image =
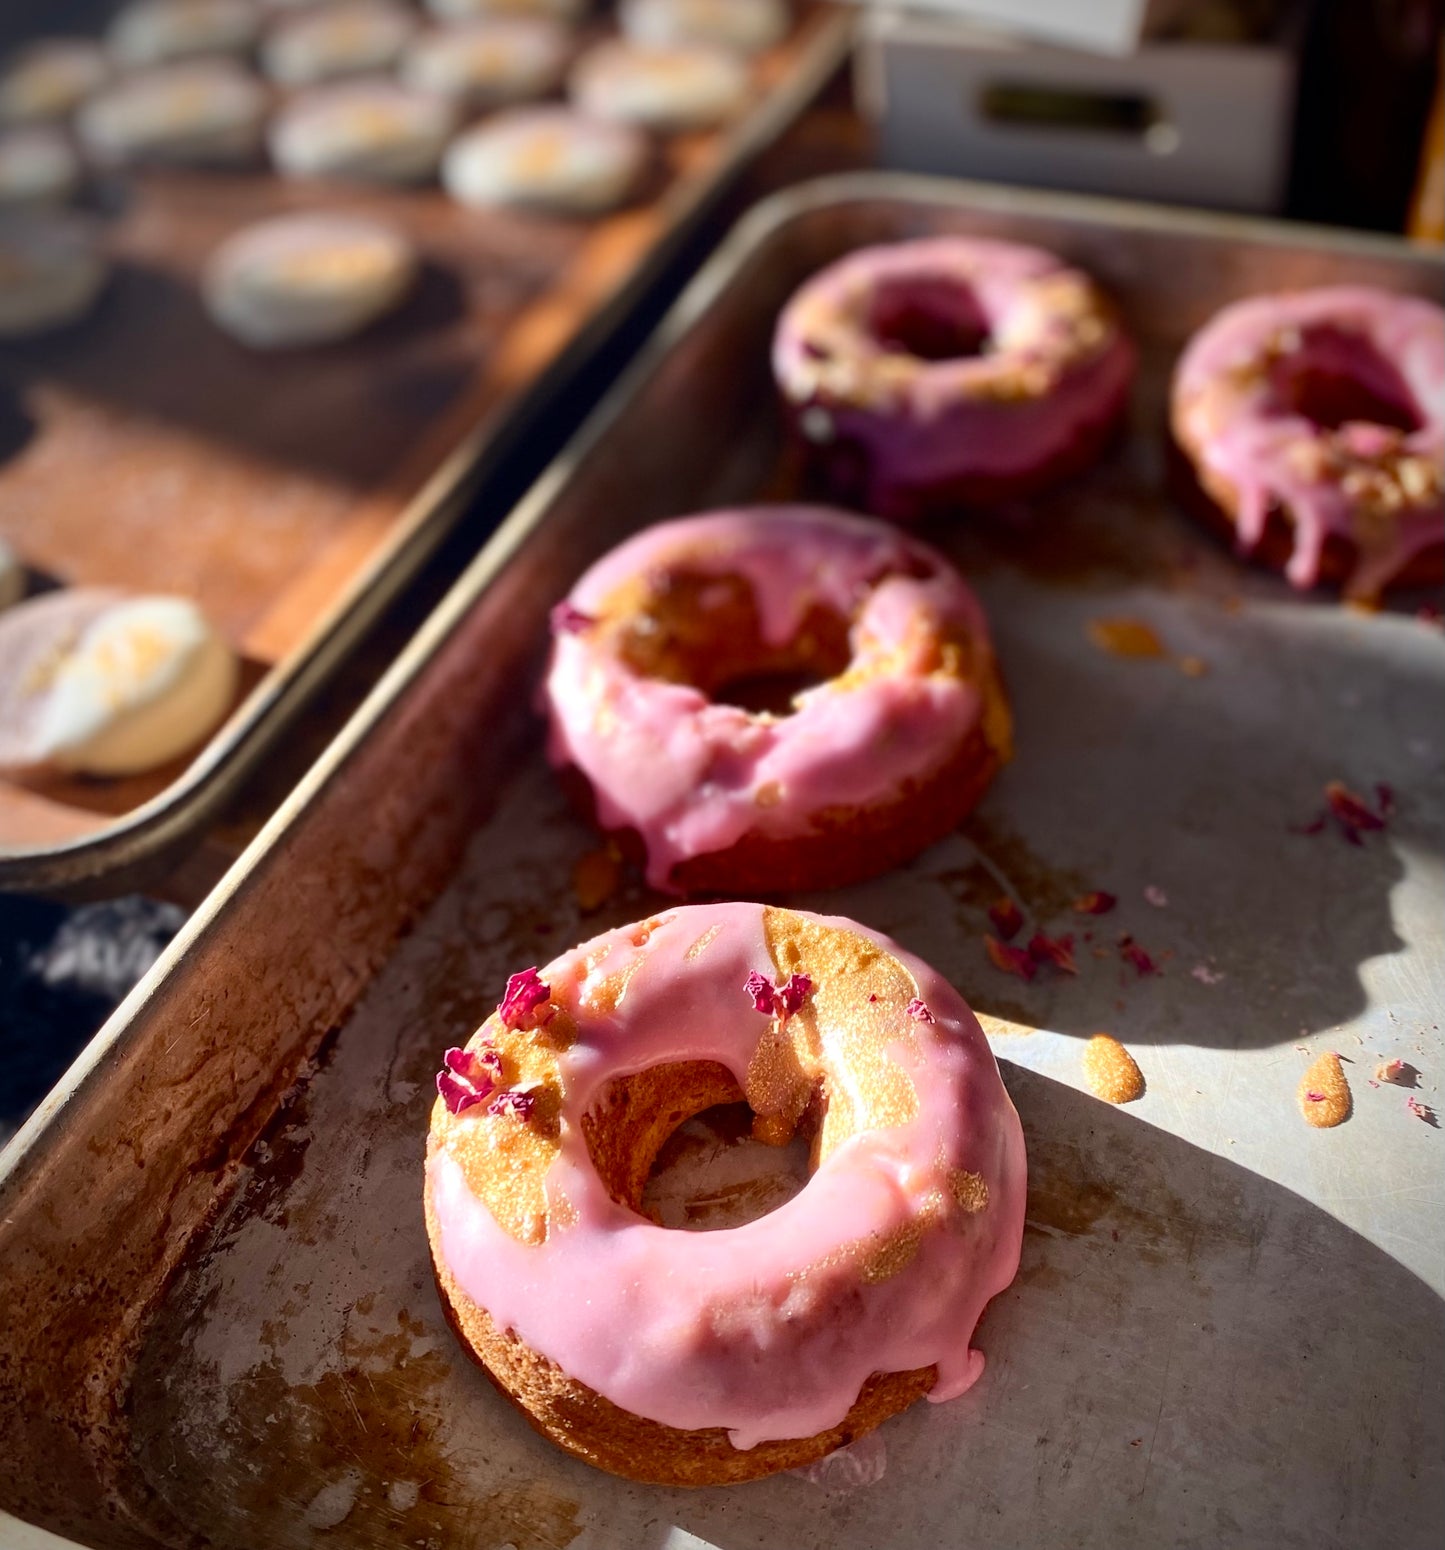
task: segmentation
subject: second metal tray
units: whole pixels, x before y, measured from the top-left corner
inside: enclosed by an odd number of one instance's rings
[[[1445,643],[1409,614],[1363,616],[1241,569],[1162,498],[1162,392],[1179,343],[1213,308],[1244,292],[1347,278],[1425,292],[1438,285],[1439,265],[1396,244],[974,186],[864,176],[808,187],[756,213],[699,276],[650,348],[501,530],[352,724],[0,1162],[0,1506],[97,1546],[505,1546],[613,1550],[1070,1545],[1095,1550],[1220,1546],[1422,1550],[1438,1537],[1445,1416],[1435,1350],[1444,1332],[1440,1134],[1370,1076],[1382,1056],[1418,1066],[1430,1105],[1440,1057],[1442,813],[1435,707],[1445,691]],[[1027,1131],[1031,1188],[1022,1271],[981,1324],[985,1377],[957,1403],[918,1406],[824,1468],[729,1489],[678,1492],[636,1487],[589,1469],[536,1438],[455,1346],[432,1290],[419,1206],[423,1138],[436,1058],[489,1011],[507,974],[606,927],[666,906],[635,883],[586,915],[569,876],[595,839],[569,812],[542,760],[531,703],[549,608],[589,559],[647,520],[792,487],[767,375],[767,342],[778,306],[807,273],[859,243],[943,231],[990,233],[1043,244],[1089,266],[1117,295],[1143,356],[1130,438],[1094,473],[1012,519],[934,529],[985,598],[1018,717],[1019,753],[964,828],[905,868],[863,886],[792,901],[854,916],[894,935],[947,973],[982,1014]],[[989,904],[1005,886],[1045,930],[1075,932],[1080,974],[1022,983],[991,967],[981,945]],[[1358,848],[1304,828],[1328,779],[1397,789],[1392,827]],[[1125,1040],[1145,1070],[1147,1096],[1117,1111],[1082,1090],[1081,1039],[1102,1028]],[[1294,1090],[1312,1055],[1332,1047],[1348,1058],[1356,1112],[1339,1130],[1306,1129]],[[1121,618],[1150,626],[1164,654],[1121,658],[1093,645],[1089,626]],[[1089,887],[1117,894],[1116,914],[1083,919],[1069,905]],[[1160,969],[1143,978],[1119,953],[1125,931]]]
[[[243,659],[243,699],[202,748],[157,770],[119,780],[55,779],[35,785],[0,780],[0,890],[118,891],[157,876],[201,835],[466,510],[511,473],[510,460],[531,454],[535,470],[578,416],[584,373],[655,288],[677,278],[687,243],[767,146],[771,148],[846,59],[852,18],[827,4],[799,5],[793,33],[758,64],[755,108],[732,128],[670,138],[658,147],[654,177],[636,204],[594,220],[460,209],[437,188],[394,190],[292,184],[261,173],[143,173],[108,196],[116,208],[106,239],[118,270],[93,319],[54,338],[8,343],[0,353],[0,410],[27,434],[0,450],[0,530],[44,580],[184,593],[197,599]],[[226,234],[260,217],[315,206],[378,217],[409,233],[424,259],[422,280],[401,316],[347,344],[284,358],[243,351],[206,320],[195,293],[204,258]]]

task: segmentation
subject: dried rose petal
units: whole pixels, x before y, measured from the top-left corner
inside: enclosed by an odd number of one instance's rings
[[[1067,935],[1052,939],[1042,932],[1036,932],[1029,940],[1027,950],[1030,957],[1040,963],[1050,963],[1063,972],[1069,974],[1077,974],[1077,968],[1073,953],[1073,936]]]
[[[1142,977],[1159,972],[1151,955],[1129,936],[1125,935],[1119,941],[1120,955],[1137,970],[1138,976]]]
[[[907,1015],[916,1020],[931,1023],[935,1022],[933,1015],[925,1003],[919,998],[914,997],[908,1004],[906,1008]]]
[[[774,985],[760,972],[751,970],[745,982],[745,988],[752,1002],[754,1010],[763,1015],[776,1015],[786,1018],[799,1010],[813,990],[813,982],[809,976],[796,972],[782,985]]]
[[[1000,938],[1005,941],[1011,940],[1024,925],[1024,916],[1016,903],[1011,897],[1003,896],[988,908],[988,914]]]
[[[1386,820],[1370,809],[1363,799],[1348,789],[1342,782],[1333,779],[1325,786],[1325,794],[1330,810],[1345,830],[1348,838],[1353,831],[1369,831],[1383,829]]]
[[[492,1101],[488,1108],[488,1114],[495,1117],[512,1116],[524,1121],[530,1119],[535,1107],[535,1096],[530,1092],[518,1090],[509,1090],[501,1093]]]
[[[1291,832],[1303,835],[1314,835],[1323,832],[1328,822],[1328,816],[1327,812],[1321,812],[1316,818],[1304,825],[1290,825]]]
[[[480,1102],[490,1095],[500,1077],[501,1061],[494,1050],[471,1052],[459,1047],[452,1047],[445,1052],[443,1069],[436,1076],[437,1090],[451,1114],[458,1114]]]
[[[809,976],[799,973],[794,973],[787,982],[777,989],[776,1000],[784,1016],[790,1015],[798,1011],[812,991],[813,985]]]
[[[523,1027],[535,1008],[549,999],[551,989],[540,980],[536,966],[509,977],[504,997],[496,1009],[505,1027],[515,1030]]]
[[[1037,971],[1037,965],[1026,950],[1007,945],[991,935],[985,935],[983,939],[987,953],[994,966],[1003,972],[1013,974],[1027,981],[1032,981]]]
[[[1101,915],[1113,910],[1117,902],[1116,896],[1101,890],[1095,890],[1081,896],[1073,902],[1073,910],[1078,914]]]
[[[1311,1102],[1324,1102],[1326,1094],[1312,1090],[1308,1090],[1304,1095],[1307,1100]]]
[[[579,609],[569,600],[564,599],[553,607],[550,614],[550,623],[553,634],[578,634],[598,623],[596,618],[585,613]]]
[[[1375,792],[1380,817],[1382,821],[1387,820],[1393,815],[1395,808],[1395,796],[1393,788],[1385,783],[1376,783]]]
[[[754,1010],[763,1015],[771,1016],[775,1010],[776,998],[773,985],[764,975],[755,970],[750,972],[745,982],[745,988],[752,1002]]]
[[[1164,890],[1152,884],[1144,887],[1143,894],[1145,901],[1155,908],[1164,908],[1168,906],[1168,897]]]

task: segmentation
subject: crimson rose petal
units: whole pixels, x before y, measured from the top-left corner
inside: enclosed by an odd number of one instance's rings
[[[755,1011],[763,1015],[771,1016],[775,1009],[776,996],[772,983],[762,974],[756,970],[750,972],[745,982],[745,988],[752,1002]]]
[[[496,1008],[503,1024],[510,1029],[519,1029],[537,1006],[550,998],[550,988],[540,980],[536,966],[509,977],[504,997]]]

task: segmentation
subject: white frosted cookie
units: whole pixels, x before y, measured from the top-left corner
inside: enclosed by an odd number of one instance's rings
[[[133,0],[114,17],[106,36],[114,59],[127,66],[145,66],[204,55],[245,52],[256,42],[261,18],[249,0]]]
[[[622,0],[619,19],[624,34],[634,41],[646,45],[669,46],[677,44],[711,43],[748,53],[760,52],[779,42],[787,32],[791,16],[786,0]]]
[[[415,13],[395,0],[337,0],[278,22],[267,32],[261,51],[262,68],[271,79],[285,86],[299,86],[391,67],[417,28]]]
[[[9,58],[0,70],[0,123],[38,123],[66,118],[106,80],[111,66],[102,46],[85,39],[59,38],[36,41]]]
[[[48,211],[0,212],[0,338],[17,338],[51,331],[77,321],[91,309],[110,271],[90,226],[74,217]]]
[[[185,165],[225,165],[247,160],[259,150],[269,96],[260,82],[242,67],[224,60],[201,60],[166,66],[123,79],[87,102],[78,114],[77,130],[86,153],[101,165],[158,164]]]
[[[650,151],[643,134],[625,125],[589,120],[569,109],[557,106],[512,109],[497,114],[453,141],[444,158],[442,176],[447,192],[459,202],[474,206],[523,205],[586,213],[609,209],[624,200],[637,183]]]
[[[572,99],[582,111],[594,117],[666,130],[710,127],[737,114],[746,106],[751,88],[748,67],[734,52],[709,45],[648,46],[612,39],[592,48],[575,64],[568,83]]]
[[[514,16],[547,17],[566,22],[577,21],[589,9],[590,0],[425,0],[426,8],[440,21],[453,21],[484,17]]]
[[[306,213],[270,219],[245,228],[225,241],[207,261],[202,288],[210,315],[221,328],[251,348],[274,349],[331,342],[355,334],[400,303],[414,281],[417,269],[416,253],[406,237],[382,223],[349,215]]]
[[[80,588],[47,594],[17,605],[0,616],[0,771],[15,773],[69,772],[101,776],[130,775],[157,767],[197,744],[224,718],[234,700],[239,675],[236,656],[192,602],[176,597],[134,597],[103,589]]]
[[[46,125],[0,131],[0,207],[52,205],[67,203],[78,191],[82,178],[79,158],[69,139],[62,131]]]
[[[336,177],[385,182],[417,182],[432,176],[455,121],[451,105],[386,82],[360,82],[312,89],[296,98],[274,119],[269,136],[272,157],[279,171],[294,177]]]
[[[26,586],[26,573],[10,545],[0,536],[0,609],[8,608],[22,597]]]
[[[424,34],[413,41],[402,58],[400,80],[414,90],[441,96],[468,108],[492,107],[539,97],[552,90],[562,79],[570,49],[570,36],[563,26],[543,17],[505,17],[460,24]]]

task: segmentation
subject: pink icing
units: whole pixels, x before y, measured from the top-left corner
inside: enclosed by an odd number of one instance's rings
[[[606,828],[634,828],[646,843],[648,882],[668,890],[673,868],[684,859],[728,848],[751,831],[782,839],[806,833],[820,810],[877,804],[908,780],[928,775],[950,756],[979,719],[983,700],[974,685],[926,670],[924,634],[952,624],[986,648],[987,627],[979,604],[957,573],[935,551],[881,523],[824,508],[776,505],[716,513],[659,524],[633,537],[596,563],[575,586],[567,602],[582,614],[597,615],[610,595],[633,576],[671,569],[742,577],[752,589],[767,642],[788,643],[815,602],[851,619],[852,665],[870,671],[859,683],[831,681],[804,692],[784,718],[714,703],[697,688],[645,678],[587,633],[558,633],[546,685],[552,763],[577,766],[593,786],[599,819]]]
[[[1070,450],[1079,437],[1110,422],[1122,411],[1133,372],[1134,349],[1101,308],[1087,320],[1099,337],[1087,347],[1074,335],[1079,318],[1061,310],[1039,282],[1086,278],[1043,250],[999,241],[946,237],[862,249],[829,266],[801,287],[779,318],[773,346],[773,372],[807,439],[825,446],[857,447],[864,454],[867,506],[888,516],[910,516],[916,494],[970,479],[1024,480]],[[950,312],[959,335],[967,335],[970,312],[984,344],[982,353],[933,360],[913,359],[879,333],[878,297],[910,293],[935,316]],[[912,368],[902,377],[897,367],[910,359]]]
[[[466,1294],[568,1374],[634,1414],[682,1429],[724,1425],[739,1449],[774,1439],[809,1436],[841,1422],[870,1374],[937,1366],[936,1402],[961,1395],[983,1371],[983,1357],[969,1343],[984,1305],[1010,1283],[1018,1268],[1025,1199],[1023,1135],[980,1026],[960,995],[935,972],[885,937],[843,919],[825,921],[873,940],[907,969],[933,1020],[916,1020],[897,1007],[900,1041],[890,1050],[917,1090],[918,1112],[906,1124],[860,1132],[830,1153],[797,1196],[767,1216],[733,1229],[701,1233],[669,1232],[612,1201],[590,1161],[579,1120],[608,1078],[678,1061],[719,1060],[742,1082],[764,1027],[739,990],[752,972],[774,977],[761,905],[732,903],[672,910],[637,947],[634,926],[613,931],[564,955],[545,971],[555,997],[578,1020],[579,1038],[562,1056],[562,1147],[544,1182],[550,1207],[566,1202],[540,1245],[525,1245],[506,1233],[468,1187],[462,1169],[444,1148],[433,1148],[427,1167],[444,1261]],[[848,1251],[861,1240],[883,1241],[917,1219],[926,1199],[942,1191],[949,1209],[924,1229],[914,1258],[886,1280],[862,1279]],[[588,986],[640,963],[613,1013],[588,1009]],[[981,1177],[988,1205],[970,1212],[953,1200],[949,1176],[960,1169]]]
[[[1441,494],[1445,447],[1445,311],[1431,302],[1363,287],[1335,287],[1247,299],[1224,309],[1194,336],[1177,366],[1173,390],[1176,428],[1196,457],[1237,492],[1235,520],[1241,552],[1251,553],[1263,538],[1271,508],[1281,507],[1294,524],[1294,549],[1285,574],[1299,588],[1316,584],[1326,539],[1332,534],[1358,541],[1361,555],[1348,589],[1356,595],[1374,596],[1418,553],[1445,540],[1445,500]],[[1353,380],[1399,408],[1416,426],[1408,430],[1357,419],[1325,428],[1293,408],[1281,390],[1290,370],[1302,366],[1337,379]],[[1434,471],[1433,487],[1406,499],[1373,532],[1368,531],[1340,471],[1392,457],[1417,458]],[[1330,462],[1306,455],[1313,449],[1330,454]]]

